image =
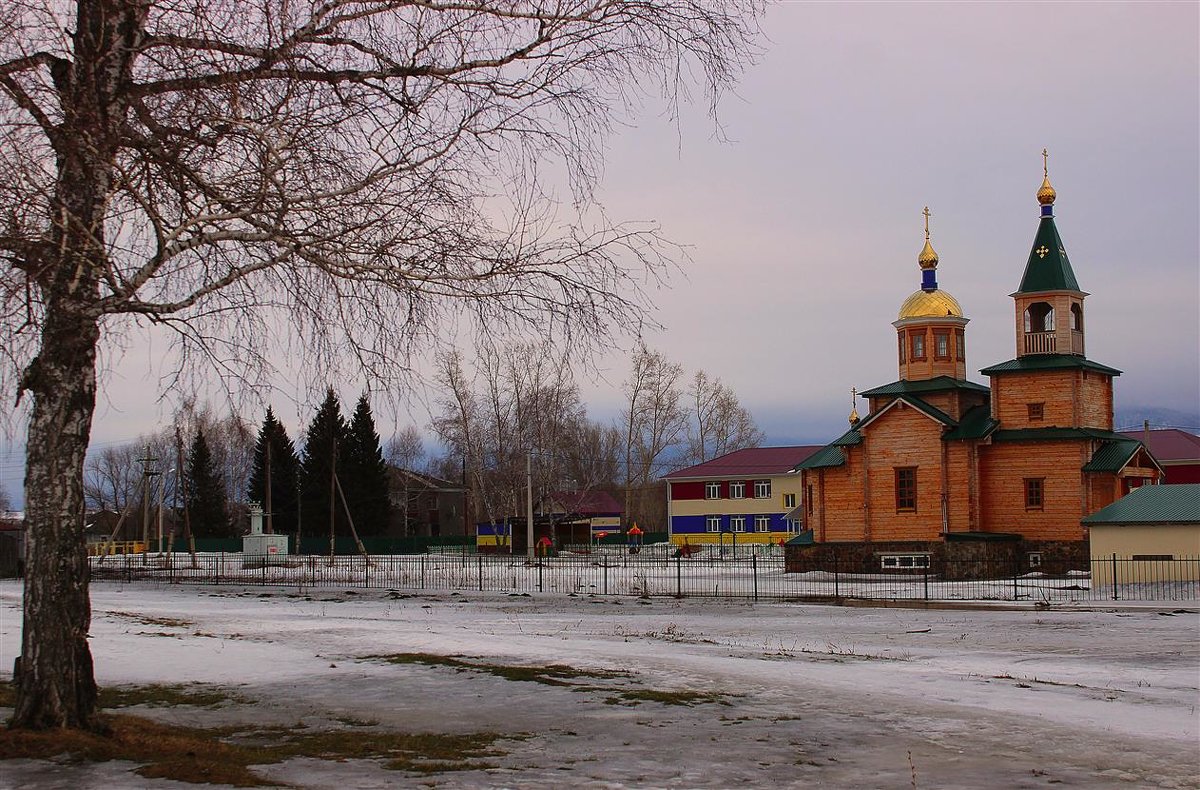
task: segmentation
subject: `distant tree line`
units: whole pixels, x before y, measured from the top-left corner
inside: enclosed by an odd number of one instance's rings
[[[667,472],[763,442],[763,434],[729,385],[701,370],[688,377],[682,366],[643,346],[634,351],[622,388],[623,406],[611,421],[591,420],[572,371],[572,360],[539,342],[482,347],[470,362],[459,352],[438,357],[431,429],[441,446],[427,456],[420,428],[403,425],[383,446],[365,392],[347,422],[335,392],[330,387],[297,443],[269,406],[256,435],[238,415],[220,416],[186,403],[176,418],[176,426],[127,444],[104,447],[88,459],[87,494],[91,508],[120,511],[143,498],[143,471],[150,465],[161,472],[164,501],[186,512],[195,537],[230,537],[245,533],[247,503],[256,502],[267,511],[266,525],[276,533],[321,535],[349,536],[351,520],[360,538],[385,534],[392,519],[388,465],[464,484],[468,488],[467,517],[473,523],[523,514],[527,466],[531,459],[536,496],[558,491],[606,491],[623,504],[628,518],[651,530],[665,529],[665,497],[660,479]],[[406,477],[395,494],[402,521],[408,512]],[[182,465],[183,482],[168,471]]]

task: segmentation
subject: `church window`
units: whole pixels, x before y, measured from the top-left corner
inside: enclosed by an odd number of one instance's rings
[[[934,336],[935,344],[935,348],[934,352],[936,360],[950,360],[949,332],[945,331],[935,331]]]
[[[1083,331],[1083,324],[1082,307],[1078,304],[1071,304],[1071,329],[1077,331]]]
[[[924,361],[926,357],[925,350],[925,335],[923,331],[910,333],[911,357],[912,361]]]
[[[891,554],[881,556],[881,568],[886,569],[897,569],[930,568],[929,554]]]
[[[898,350],[899,364],[904,365],[906,361],[904,334],[902,330],[898,335]]]
[[[705,499],[719,499],[721,494],[720,490],[721,486],[720,482],[705,482]]]
[[[814,501],[813,488],[812,484],[808,484],[806,490],[806,510],[809,515],[813,515],[813,503]]]
[[[956,350],[956,359],[959,361],[965,361],[965,335],[964,330],[960,329],[955,330]]]
[[[917,502],[917,469],[913,467],[900,467],[895,469],[895,494],[897,511],[915,511]]]
[[[745,498],[746,485],[744,481],[732,481],[729,485],[729,498],[734,499],[740,499]]]
[[[1027,403],[1027,413],[1029,421],[1039,421],[1043,419],[1044,415],[1044,403]]]
[[[754,497],[762,499],[771,497],[771,480],[760,480],[754,482]]]
[[[1024,482],[1025,492],[1025,504],[1026,510],[1042,510],[1044,501],[1044,478],[1025,478]]]
[[[721,524],[721,516],[706,516],[706,528],[707,532],[714,533],[720,532]]]

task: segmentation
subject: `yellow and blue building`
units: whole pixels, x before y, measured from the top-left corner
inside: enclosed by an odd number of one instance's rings
[[[672,472],[664,477],[667,485],[667,516],[670,541],[677,545],[777,544],[801,532],[802,488],[797,466],[818,450],[821,446],[787,446],[741,449],[700,464]]]

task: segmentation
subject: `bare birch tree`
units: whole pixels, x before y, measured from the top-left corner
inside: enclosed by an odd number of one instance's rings
[[[629,378],[624,382],[625,404],[621,417],[624,437],[625,479],[625,512],[628,519],[638,518],[641,507],[637,494],[655,481],[666,471],[662,465],[669,450],[678,444],[686,427],[688,416],[680,386],[684,368],[642,345],[633,356]]]
[[[694,375],[687,392],[691,412],[686,432],[687,454],[683,460],[684,464],[695,465],[739,449],[759,446],[765,438],[749,411],[742,407],[735,393],[718,378],[713,378],[701,370]]]
[[[641,284],[653,279],[671,251],[650,227],[606,225],[603,212],[586,210],[604,131],[620,112],[636,107],[644,86],[657,86],[673,103],[693,77],[714,98],[752,55],[756,0],[592,0],[427,2],[350,0],[251,3],[228,0],[8,0],[0,24],[0,330],[6,379],[30,400],[25,501],[29,530],[22,644],[13,726],[31,728],[97,725],[83,524],[83,469],[97,393],[97,351],[114,337],[155,325],[173,331],[182,377],[199,359],[232,378],[263,373],[282,342],[319,368],[345,359],[379,377],[398,372],[408,355],[438,338],[439,319],[464,314],[496,331],[526,326],[580,343],[636,322],[645,305]],[[580,212],[564,219],[539,180],[548,167],[570,173]]]

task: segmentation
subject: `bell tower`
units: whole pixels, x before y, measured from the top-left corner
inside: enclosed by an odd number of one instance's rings
[[[1056,195],[1048,177],[1048,152],[1043,148],[1044,179],[1036,195],[1042,211],[1040,221],[1019,289],[1011,295],[1015,301],[1016,354],[1018,358],[1039,355],[1062,355],[1085,356],[1083,303],[1087,294],[1080,290],[1063,243],[1056,228],[1053,211]]]

